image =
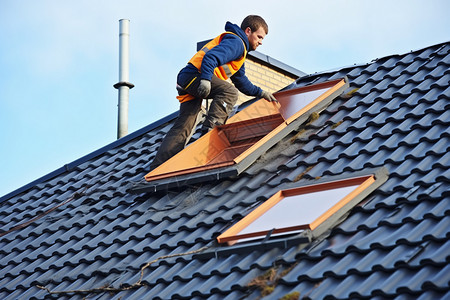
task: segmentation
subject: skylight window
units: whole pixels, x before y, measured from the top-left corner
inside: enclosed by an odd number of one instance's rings
[[[176,178],[178,185],[180,177],[189,177],[183,182],[188,182],[193,178],[198,181],[199,176],[192,175],[207,171],[232,167],[234,171],[226,174],[239,174],[244,170],[261,155],[293,130],[297,129],[300,124],[306,121],[310,114],[323,108],[348,87],[348,82],[344,79],[335,80],[275,93],[277,99],[280,103],[268,102],[263,99],[258,100],[229,119],[226,124],[215,128],[145,176],[146,181],[153,182],[164,179]],[[136,191],[146,190],[145,186],[136,188]],[[151,187],[156,191],[158,183]]]
[[[381,184],[383,180],[379,181],[375,184],[376,179],[374,175],[364,176],[298,187],[279,191],[218,237],[217,239],[219,243],[229,242],[233,243],[240,240],[259,238],[263,238],[269,234],[273,236],[280,234],[291,234],[300,232],[306,230],[314,230],[323,224],[329,219],[333,217],[335,219],[341,216],[352,207],[362,200],[362,197]]]

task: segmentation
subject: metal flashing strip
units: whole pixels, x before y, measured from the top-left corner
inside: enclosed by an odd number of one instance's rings
[[[149,182],[142,182],[130,183],[128,190],[130,193],[137,194],[147,192],[151,192],[155,193],[161,191],[165,191],[171,189],[181,188],[187,185],[193,185],[205,182],[212,182],[227,178],[232,178],[238,174],[236,168],[233,166],[216,169],[201,172],[186,174],[178,176],[174,176],[153,181]]]
[[[281,238],[273,240],[260,241],[256,242],[251,242],[244,244],[239,244],[228,246],[222,247],[218,247],[210,251],[204,252],[193,256],[194,259],[207,260],[212,258],[216,258],[229,256],[235,254],[244,254],[256,251],[265,251],[270,250],[275,248],[286,249],[294,246],[305,245],[309,244],[311,241],[311,236],[309,231],[305,231],[292,237],[286,238]]]

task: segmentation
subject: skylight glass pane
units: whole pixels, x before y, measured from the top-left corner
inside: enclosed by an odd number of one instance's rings
[[[353,185],[350,186],[304,194],[285,197],[279,202],[240,232],[238,233],[239,235],[249,233],[264,231],[269,231],[275,228],[277,229],[305,224],[310,224],[324,213],[331,207],[338,203],[339,201],[360,185]]]
[[[282,95],[277,99],[282,106],[278,109],[285,120],[286,120],[292,116],[300,110],[305,107],[310,103],[321,95],[325,92],[331,88],[327,87],[325,88],[319,89],[305,92],[296,94],[291,94],[288,96],[284,96]]]

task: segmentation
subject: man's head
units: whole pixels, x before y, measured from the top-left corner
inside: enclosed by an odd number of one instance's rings
[[[259,16],[255,15],[249,15],[242,21],[241,28],[245,33],[248,38],[251,50],[255,50],[260,45],[262,45],[262,41],[268,33],[268,26],[263,18]]]

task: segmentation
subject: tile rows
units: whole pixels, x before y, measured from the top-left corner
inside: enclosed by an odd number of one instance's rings
[[[450,43],[444,43],[406,54],[382,58],[368,64],[301,77],[291,88],[348,76],[350,89],[335,100],[305,132],[294,140],[289,140],[295,133],[270,150],[239,177],[185,187],[173,190],[135,195],[128,192],[128,183],[142,180],[160,142],[171,126],[171,122],[159,123],[137,137],[87,160],[54,178],[39,184],[0,203],[0,234],[20,224],[25,225],[19,230],[0,236],[0,299],[79,299],[80,294],[50,294],[36,286],[43,285],[55,291],[89,289],[108,285],[113,287],[130,286],[140,279],[140,270],[147,262],[158,260],[145,269],[141,288],[115,293],[80,293],[91,299],[221,299],[260,298],[262,289],[269,287],[272,293],[266,297],[274,300],[295,293],[310,299],[387,298],[435,299],[449,297],[450,270],[448,265],[449,249],[449,155]],[[267,199],[284,185],[386,166],[389,172],[389,180],[363,202],[353,209],[344,221],[312,243],[286,247],[277,246],[268,249],[256,242],[250,252],[235,246],[230,247],[230,253],[208,259],[186,253],[208,246],[210,251],[224,248],[215,244],[215,238],[231,224],[244,216],[256,205]],[[277,272],[275,279],[261,279],[262,285],[248,285],[256,278],[263,278],[268,271]]]

